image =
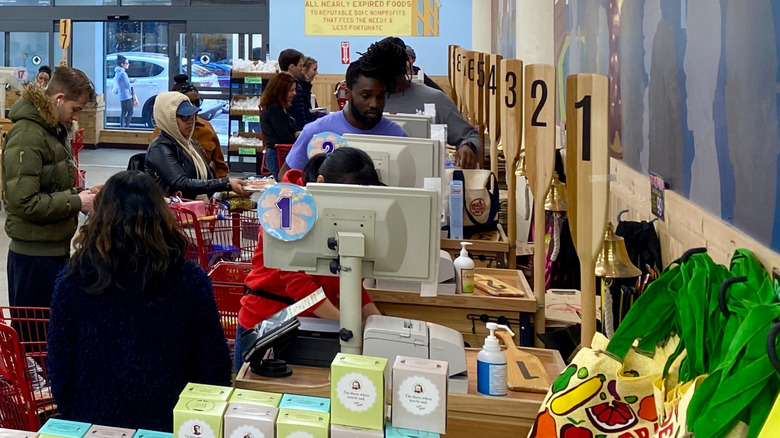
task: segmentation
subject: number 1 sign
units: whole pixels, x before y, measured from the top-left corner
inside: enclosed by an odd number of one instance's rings
[[[303,238],[313,227],[317,218],[317,210],[312,196],[305,188],[292,184],[283,183],[273,185],[266,189],[258,202],[258,216],[265,232],[274,238],[283,241],[294,241]]]
[[[566,165],[569,221],[572,236],[581,265],[582,313],[582,345],[589,348],[595,331],[596,310],[595,301],[595,260],[602,245],[607,218],[609,183],[609,162],[607,132],[608,108],[608,80],[606,76],[591,74],[578,74],[567,77],[566,115],[567,123],[567,159]]]

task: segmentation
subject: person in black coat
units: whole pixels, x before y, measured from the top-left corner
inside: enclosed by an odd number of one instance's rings
[[[48,336],[47,362],[51,391],[62,419],[127,428],[173,431],[173,409],[181,392],[189,382],[226,386],[231,386],[231,362],[210,280],[204,271],[184,258],[188,243],[165,202],[161,190],[149,176],[139,171],[123,171],[111,177],[95,198],[93,209],[74,242],[76,251],[58,278],[52,299]]]
[[[279,168],[276,144],[293,144],[301,132],[294,119],[289,115],[288,110],[297,92],[297,83],[291,74],[283,72],[273,77],[269,82],[262,96],[260,105],[261,109],[260,123],[264,139],[266,168],[270,171],[275,179],[279,179]]]
[[[159,135],[153,140],[148,149],[144,164],[145,171],[157,181],[166,196],[172,196],[180,192],[183,198],[194,199],[219,191],[232,190],[241,195],[247,195],[243,188],[248,182],[235,178],[215,178],[212,170],[207,164],[200,146],[192,140],[196,118],[200,108],[192,105],[186,95],[178,92],[165,92],[157,95],[154,105],[153,113],[155,121],[160,129]]]

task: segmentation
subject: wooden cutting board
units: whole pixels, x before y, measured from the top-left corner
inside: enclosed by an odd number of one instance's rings
[[[512,336],[508,332],[502,331],[496,331],[495,335],[501,339],[507,348],[503,351],[507,358],[507,385],[509,390],[516,391],[543,393],[547,393],[551,385],[546,371],[539,358],[529,353],[524,352],[518,349],[514,343]]]
[[[475,288],[494,296],[505,297],[521,297],[530,296],[531,290],[522,272],[517,270],[504,269],[479,268],[475,270],[474,280]]]

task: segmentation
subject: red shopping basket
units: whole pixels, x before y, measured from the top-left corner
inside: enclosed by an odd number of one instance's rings
[[[46,363],[46,331],[49,319],[49,308],[13,307],[0,307],[0,361],[0,420],[0,427],[33,431],[37,431],[47,419],[56,415],[56,406],[50,393]]]
[[[238,210],[229,212],[220,208],[218,204],[206,204],[206,216],[199,216],[189,209],[171,207],[190,242],[190,247],[187,252],[187,258],[200,264],[203,269],[207,271],[221,261],[244,262],[250,262],[258,241],[259,222],[256,210]]]
[[[225,337],[228,342],[232,356],[233,352],[238,324],[238,315],[241,305],[240,301],[244,293],[244,281],[252,266],[250,263],[232,262],[220,261],[209,272],[213,287],[215,300],[219,311]]]

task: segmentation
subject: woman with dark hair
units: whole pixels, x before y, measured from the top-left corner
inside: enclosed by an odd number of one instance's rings
[[[50,66],[42,65],[39,69],[37,74],[34,80],[37,84],[45,88],[46,88],[51,77],[52,73]]]
[[[112,176],[95,198],[93,209],[74,242],[76,250],[57,282],[52,301],[48,337],[48,367],[52,393],[62,419],[137,429],[172,431],[172,412],[180,393],[188,382],[229,386],[231,382],[230,358],[209,278],[198,266],[184,259],[187,242],[163,198],[162,192],[150,177],[138,171],[125,171]]]
[[[252,262],[252,269],[246,278],[246,295],[241,299],[235,353],[237,371],[241,365],[240,337],[246,331],[289,305],[298,301],[320,288],[324,290],[326,299],[308,309],[301,316],[315,317],[331,319],[339,319],[339,278],[309,275],[303,272],[291,272],[264,267],[263,243],[262,228],[259,234],[259,239]],[[341,184],[382,185],[371,158],[363,151],[355,148],[341,147],[329,155],[319,154],[309,159],[303,170],[292,169],[285,174],[283,182],[295,183],[302,186],[309,182]],[[365,290],[362,290],[362,314],[364,320],[371,315],[380,315],[379,311]]]
[[[271,171],[274,178],[278,180],[279,167],[276,148],[276,144],[293,144],[300,133],[299,129],[294,120],[287,112],[297,92],[297,82],[291,74],[284,72],[278,74],[271,79],[262,95],[260,105],[261,114],[260,123],[264,139],[266,168]]]
[[[192,138],[193,142],[201,152],[207,164],[212,170],[216,178],[222,178],[228,176],[229,172],[229,168],[225,161],[223,152],[217,135],[213,127],[210,122],[200,117],[196,117]],[[200,108],[203,103],[203,99],[200,95],[197,88],[193,84],[189,82],[187,74],[177,74],[174,78],[174,84],[170,91],[177,91],[187,96],[191,104]],[[159,133],[159,128],[156,128],[152,134],[150,140],[153,140]]]
[[[201,109],[192,104],[187,96],[178,92],[164,92],[157,95],[153,109],[154,118],[161,131],[148,147],[144,165],[145,171],[157,181],[166,196],[171,196],[180,192],[184,198],[193,199],[219,191],[232,190],[241,195],[247,195],[243,188],[248,183],[240,179],[223,177],[215,178],[213,170],[207,164],[200,150],[192,139],[198,113]]]

